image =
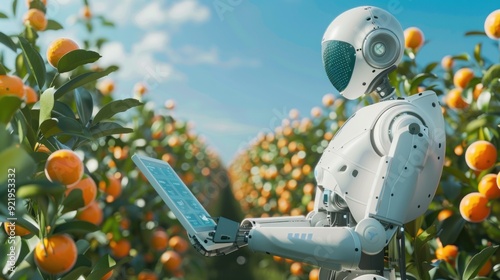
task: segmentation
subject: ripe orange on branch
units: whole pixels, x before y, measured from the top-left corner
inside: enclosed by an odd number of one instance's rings
[[[70,271],[75,264],[77,259],[77,248],[75,242],[67,235],[53,235],[53,236],[46,238],[39,242],[34,251],[34,260],[39,269],[45,273],[53,275],[61,274]]]
[[[413,49],[414,50],[418,50],[424,43],[424,35],[422,31],[419,28],[415,27],[411,27],[404,30],[405,46],[407,48]]]
[[[168,244],[169,238],[166,232],[162,230],[158,230],[154,231],[151,237],[151,245],[153,249],[157,251],[161,251],[167,248]]]
[[[497,174],[485,174],[481,179],[478,185],[478,191],[489,199],[495,199],[500,198],[500,189],[497,184]]]
[[[32,87],[28,86],[24,86],[25,94],[25,100],[27,104],[29,104],[36,103],[38,100],[38,95]]]
[[[458,88],[462,89],[466,88],[469,83],[474,77],[474,72],[469,68],[461,68],[454,74],[453,81],[454,85]]]
[[[97,188],[96,184],[92,178],[87,175],[84,175],[80,181],[77,184],[66,190],[66,195],[70,195],[68,194],[76,189],[80,189],[82,192],[82,196],[84,203],[84,207],[88,206],[89,204],[95,200],[97,193]]]
[[[70,186],[74,185],[82,178],[84,171],[84,166],[82,161],[74,151],[66,149],[62,149],[54,152],[49,156],[46,162],[45,169],[45,173],[47,178],[52,182],[58,182],[65,185]]]
[[[166,270],[171,272],[175,271],[179,269],[182,263],[182,258],[177,252],[170,250],[168,250],[161,255],[160,260]]]
[[[30,26],[37,31],[42,31],[46,29],[48,22],[47,18],[43,12],[37,9],[29,9],[25,14],[23,18],[23,22],[28,25]]]
[[[66,38],[61,38],[52,42],[49,46],[47,50],[47,54],[46,54],[48,61],[53,67],[57,68],[60,59],[66,54],[74,50],[79,49],[79,47],[77,43],[70,39]]]
[[[436,248],[435,254],[437,259],[443,260],[451,264],[454,264],[459,251],[457,246],[453,245],[445,245],[447,246]]]
[[[473,192],[468,194],[462,198],[459,207],[460,212],[463,218],[467,221],[474,223],[478,223],[483,221],[489,216],[490,212],[490,208],[488,205],[488,200],[486,196],[482,194],[477,192]]]
[[[9,95],[13,95],[17,96],[22,99],[25,97],[24,85],[22,81],[19,77],[15,76],[7,75],[0,75],[0,96]]]
[[[76,216],[76,219],[89,222],[94,224],[98,226],[99,225],[100,225],[103,219],[103,212],[101,208],[97,202],[95,201],[94,201],[89,204],[86,208],[79,210]]]
[[[492,39],[499,39],[500,37],[500,10],[496,10],[494,11],[488,15],[484,23],[484,29],[487,36]]]
[[[15,235],[18,236],[24,236],[30,234],[31,232],[27,229],[16,223],[12,226],[13,225],[9,222],[4,222],[3,225],[7,235],[10,235],[10,233],[13,229]]]
[[[455,109],[463,109],[467,107],[469,105],[462,96],[462,90],[458,88],[454,88],[449,91],[445,97],[445,101],[448,106],[449,107]]]
[[[121,181],[114,176],[113,175],[109,175],[107,176],[108,182],[103,181],[99,182],[99,189],[108,195],[109,196],[105,199],[109,202],[111,202],[121,195],[122,190]]]
[[[481,171],[486,170],[492,167],[496,163],[497,159],[497,150],[495,146],[491,143],[483,140],[479,140],[472,143],[467,149],[465,153],[465,159],[467,164],[472,170],[477,171]]]
[[[118,241],[111,241],[109,245],[113,256],[117,258],[122,258],[128,256],[131,248],[131,246],[130,242],[126,239],[122,239]]]

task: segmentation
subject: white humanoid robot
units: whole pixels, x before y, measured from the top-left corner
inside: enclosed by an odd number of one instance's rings
[[[347,11],[338,16],[327,29],[322,40],[323,59],[326,72],[333,86],[346,98],[354,99],[366,94],[378,94],[382,102],[362,108],[349,118],[328,145],[315,169],[317,184],[314,210],[306,216],[274,218],[247,218],[240,224],[233,243],[219,244],[218,249],[212,252],[204,251],[206,255],[226,254],[246,245],[253,251],[276,255],[316,265],[322,268],[320,275],[321,279],[395,279],[395,269],[384,269],[383,256],[385,247],[405,223],[412,221],[424,213],[432,200],[441,176],[445,151],[444,121],[438,99],[433,91],[425,91],[406,98],[396,98],[388,79],[388,74],[395,69],[402,57],[404,46],[403,30],[398,21],[389,13],[376,7],[359,7]],[[399,269],[404,279],[404,265]]]

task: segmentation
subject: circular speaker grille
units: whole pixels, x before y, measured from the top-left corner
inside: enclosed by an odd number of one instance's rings
[[[363,44],[363,55],[368,64],[375,68],[385,68],[391,66],[397,59],[401,51],[401,46],[395,34],[387,29],[376,29],[369,33],[366,37]]]

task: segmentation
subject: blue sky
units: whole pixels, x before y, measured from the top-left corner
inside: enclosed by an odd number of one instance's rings
[[[116,23],[116,28],[100,28],[93,36],[105,35],[112,41],[102,51],[101,65],[120,64],[121,71],[109,77],[117,82],[116,98],[130,97],[135,82],[146,82],[150,89],[146,97],[160,108],[167,99],[174,99],[177,105],[173,113],[174,117],[194,122],[196,131],[206,137],[208,143],[217,150],[225,162],[229,163],[238,149],[245,147],[258,132],[273,129],[291,108],[297,108],[303,116],[308,116],[311,108],[320,105],[322,96],[327,93],[335,92],[324,72],[321,59],[321,38],[327,26],[341,12],[360,5],[378,6],[394,14],[405,28],[415,26],[423,31],[428,42],[417,57],[420,62],[439,61],[444,55],[471,52],[477,40],[484,42],[485,51],[493,61],[498,61],[498,51],[494,50],[493,41],[476,37],[464,38],[465,31],[482,30],[486,15],[500,7],[497,1],[423,1],[395,0],[383,1],[335,0],[144,0],[89,0],[93,13],[105,15]],[[85,36],[81,27],[72,25],[82,6],[82,1],[60,0],[48,0],[48,17],[62,22],[66,30],[44,32],[39,42],[46,45],[53,39],[64,36],[80,40]],[[4,23],[1,29],[8,34],[19,30]],[[19,1],[19,19],[25,10],[24,1]],[[8,7],[0,7],[0,11],[10,11],[10,1]]]

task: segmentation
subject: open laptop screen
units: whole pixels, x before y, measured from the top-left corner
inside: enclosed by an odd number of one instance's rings
[[[157,192],[161,197],[177,218],[186,229],[190,228],[197,232],[213,230],[216,225],[215,221],[211,217],[175,172],[169,164],[163,161],[135,154],[131,158],[148,179]]]

